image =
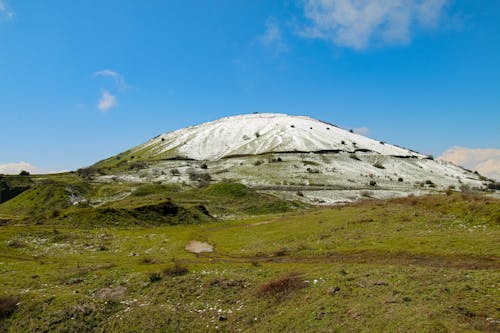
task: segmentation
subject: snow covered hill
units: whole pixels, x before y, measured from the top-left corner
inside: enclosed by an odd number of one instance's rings
[[[425,157],[417,153],[398,147],[373,140],[364,136],[353,133],[327,123],[303,116],[291,116],[284,114],[276,114],[265,113],[234,116],[175,131],[161,135],[136,148],[133,152],[141,152],[150,157],[181,157],[199,160],[215,160],[231,156],[254,155],[272,152],[298,152],[343,151],[351,152],[362,151],[369,151],[383,155]]]
[[[316,204],[330,204],[355,201],[361,198],[384,198],[429,193],[446,190],[485,189],[489,182],[486,178],[447,162],[434,160],[430,157],[396,146],[375,140],[308,117],[279,114],[252,114],[224,118],[214,121],[160,135],[141,145],[96,164],[92,167],[100,173],[96,180],[105,182],[120,181],[134,183],[154,182],[180,184],[184,186],[198,186],[216,182],[239,182],[257,190],[291,199]]]

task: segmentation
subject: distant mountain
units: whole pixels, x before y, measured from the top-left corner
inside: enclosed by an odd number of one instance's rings
[[[146,182],[178,183],[189,185],[201,185],[213,182],[240,182],[250,187],[289,199],[294,199],[317,204],[328,204],[354,201],[363,197],[383,198],[448,190],[475,188],[485,189],[489,182],[486,178],[447,162],[434,160],[430,157],[404,148],[375,140],[309,117],[266,113],[233,116],[159,135],[145,143],[94,165],[88,170],[99,173],[96,179],[103,182],[120,181],[141,183]]]

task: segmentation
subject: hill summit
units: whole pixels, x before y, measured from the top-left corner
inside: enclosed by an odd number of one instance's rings
[[[223,118],[210,122],[160,135],[133,150],[150,157],[161,158],[181,157],[198,160],[216,160],[233,156],[256,155],[267,153],[314,152],[335,152],[344,151],[353,153],[359,151],[377,153],[383,155],[387,155],[411,157],[426,157],[414,152],[365,137],[340,128],[334,125],[304,116],[292,116],[284,114],[258,113]]]

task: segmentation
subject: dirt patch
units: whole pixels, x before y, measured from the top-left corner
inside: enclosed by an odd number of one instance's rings
[[[202,242],[194,240],[190,240],[185,247],[185,250],[194,253],[213,252],[214,250],[214,246],[206,242]]]
[[[127,288],[122,286],[118,286],[114,288],[108,287],[100,290],[96,293],[96,297],[100,299],[102,299],[110,301],[118,301],[122,299],[127,293]]]

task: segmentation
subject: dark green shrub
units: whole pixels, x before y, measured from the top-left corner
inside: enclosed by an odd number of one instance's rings
[[[162,274],[158,272],[153,272],[149,274],[149,281],[153,283],[153,282],[157,282],[161,280],[162,280]]]
[[[177,263],[173,267],[165,268],[162,272],[164,277],[165,276],[181,276],[186,274],[189,273],[189,269],[185,266],[184,266]]]
[[[13,313],[14,313],[17,308],[17,303],[18,305],[19,301],[16,297],[8,296],[2,296],[4,297],[0,297],[0,319],[8,317]]]

